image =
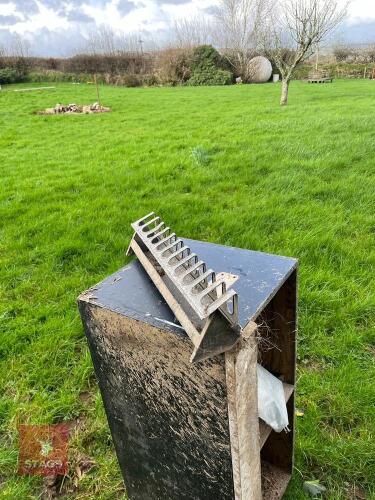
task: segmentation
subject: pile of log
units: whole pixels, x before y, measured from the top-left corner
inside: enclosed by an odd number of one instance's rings
[[[78,105],[74,103],[66,105],[58,104],[52,108],[47,108],[39,113],[44,115],[57,114],[75,114],[80,113],[87,114],[109,112],[110,108],[102,106],[97,102],[91,105]]]

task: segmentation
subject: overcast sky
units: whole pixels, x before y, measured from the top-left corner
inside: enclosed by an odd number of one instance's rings
[[[38,55],[64,56],[85,48],[87,35],[101,24],[106,24],[117,30],[127,33],[134,33],[146,41],[156,40],[161,43],[167,39],[171,32],[174,19],[191,17],[203,13],[207,14],[218,0],[0,0],[0,46],[9,44],[14,33],[18,33],[28,41],[31,53]],[[349,39],[355,42],[375,42],[375,0],[351,0],[348,19],[337,36],[342,40]]]

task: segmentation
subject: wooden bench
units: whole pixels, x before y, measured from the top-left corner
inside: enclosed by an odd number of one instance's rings
[[[331,83],[333,80],[333,78],[325,72],[321,71],[313,71],[308,77],[308,83]]]

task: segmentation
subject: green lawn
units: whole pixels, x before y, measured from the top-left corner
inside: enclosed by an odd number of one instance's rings
[[[32,112],[58,103],[93,103],[96,99],[94,86],[62,84],[51,90],[16,93],[11,86],[0,92],[1,341],[0,346],[0,497],[10,499],[38,498],[44,488],[42,478],[17,476],[18,442],[17,426],[21,423],[75,422],[70,449],[71,470],[60,489],[69,492],[67,498],[122,498],[124,492],[75,301],[79,293],[125,264],[124,250],[131,236],[130,222],[154,209],[180,234],[192,238],[300,258],[298,377],[298,406],[305,414],[297,419],[296,468],[286,499],[303,499],[302,481],[318,478],[327,488],[326,499],[355,498],[355,492],[367,491],[367,498],[375,498],[375,368],[375,265],[375,81],[336,81],[332,84],[311,86],[298,82],[291,83],[289,107],[279,108],[279,85],[132,89],[105,87],[101,89],[102,102],[114,111],[101,115],[63,116],[38,116]],[[91,469],[79,480],[76,467]]]

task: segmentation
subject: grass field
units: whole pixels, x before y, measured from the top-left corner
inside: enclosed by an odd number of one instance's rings
[[[114,111],[101,115],[63,116],[37,116],[32,112],[58,103],[91,103],[96,100],[93,86],[61,84],[54,90],[15,93],[12,86],[0,92],[1,341],[0,346],[0,498],[13,499],[39,498],[46,486],[40,477],[17,476],[18,442],[17,424],[74,422],[70,446],[70,473],[60,487],[68,498],[123,498],[123,488],[75,301],[79,293],[125,264],[124,250],[131,236],[130,222],[155,209],[178,233],[187,237],[296,257],[300,259],[300,285],[297,407],[304,410],[304,416],[297,417],[296,468],[286,499],[304,499],[303,480],[319,479],[327,488],[326,499],[375,498],[375,291],[375,197],[375,81],[336,81],[332,85],[312,86],[298,82],[291,84],[289,107],[279,108],[279,85],[190,88],[133,89],[102,87],[102,102]]]

